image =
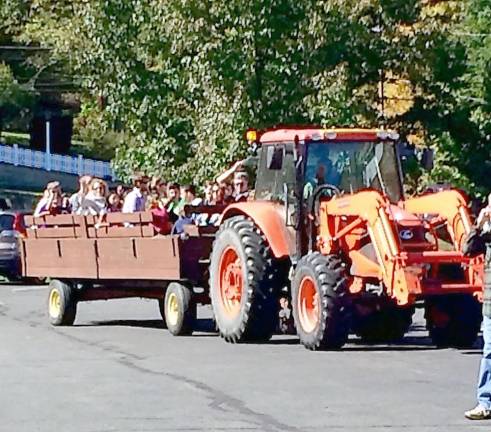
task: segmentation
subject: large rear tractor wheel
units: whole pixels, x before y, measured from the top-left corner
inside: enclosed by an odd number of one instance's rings
[[[171,334],[178,336],[191,335],[193,331],[196,318],[196,305],[192,299],[192,290],[186,286],[176,282],[170,283],[166,291],[164,302],[164,318],[168,329]]]
[[[482,320],[482,310],[481,305],[478,300],[471,295],[450,295],[435,297],[426,300],[425,311],[425,316],[430,336],[434,344],[440,347],[445,347],[468,348],[472,347],[476,340],[479,332]]]
[[[292,282],[292,302],[295,325],[301,342],[305,347],[312,350],[325,349],[340,349],[346,342],[349,334],[350,324],[350,319],[348,295],[348,282],[344,264],[338,257],[333,255],[325,256],[317,252],[313,252],[301,259],[297,265],[294,278]]]
[[[55,326],[68,326],[73,324],[76,318],[77,304],[76,291],[70,284],[53,278],[50,283],[50,290],[48,300],[48,313],[51,324]]]
[[[354,320],[354,332],[361,338],[363,342],[370,343],[386,343],[395,342],[401,340],[409,329],[412,323],[412,318],[414,311],[414,307],[399,307],[390,305],[374,311],[364,316],[357,316]]]
[[[278,321],[278,307],[275,271],[271,253],[266,241],[252,221],[243,216],[237,216],[224,221],[216,236],[211,256],[210,271],[210,297],[219,333],[227,342],[262,341],[269,340],[274,332]]]

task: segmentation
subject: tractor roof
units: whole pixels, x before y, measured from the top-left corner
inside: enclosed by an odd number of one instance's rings
[[[296,138],[300,141],[313,139],[314,140],[347,141],[355,140],[372,141],[388,139],[397,139],[398,135],[394,131],[378,129],[344,128],[298,127],[284,128],[276,128],[268,129],[259,133],[259,143],[263,144],[283,142],[293,142]]]

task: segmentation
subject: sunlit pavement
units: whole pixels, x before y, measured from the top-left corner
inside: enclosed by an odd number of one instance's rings
[[[480,350],[436,350],[428,340],[421,313],[417,314],[411,332],[403,343],[390,346],[369,346],[358,344],[355,338],[341,352],[308,352],[291,336],[277,336],[268,344],[231,345],[224,342],[212,332],[208,320],[199,323],[201,331],[190,337],[173,338],[162,326],[156,301],[134,299],[80,303],[75,327],[55,328],[49,325],[46,315],[47,287],[0,284],[0,431],[88,431],[92,432],[123,431],[401,431],[491,431],[491,422],[468,422],[463,417],[463,411],[474,406],[475,383],[480,355]],[[201,308],[200,316],[209,318],[210,308]]]

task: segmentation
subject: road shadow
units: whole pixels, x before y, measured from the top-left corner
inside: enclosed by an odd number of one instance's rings
[[[73,327],[114,327],[118,326],[123,327],[134,327],[156,329],[167,329],[162,319],[142,320],[126,319],[124,320],[91,321],[86,323],[76,324]],[[197,319],[195,323],[194,330],[195,332],[206,333],[206,335],[216,335],[218,334],[216,330],[214,321],[210,319]],[[203,335],[195,335],[198,336],[205,336]]]
[[[448,349],[435,346],[430,338],[424,325],[417,324],[412,326],[409,333],[401,340],[390,343],[370,344],[363,341],[358,337],[351,335],[347,344],[337,351],[356,352],[403,352],[434,351]],[[138,320],[127,319],[123,320],[93,321],[85,323],[77,324],[74,327],[132,327],[162,330],[166,329],[164,322],[160,319],[144,320]],[[246,345],[269,345],[278,346],[301,345],[298,337],[294,334],[286,334],[276,333],[272,339],[267,341],[252,341],[243,343]],[[196,320],[192,337],[214,337],[218,336],[215,320],[201,318]],[[478,356],[482,355],[482,339],[481,336],[473,347],[465,350],[454,349],[465,355],[474,355]]]
[[[74,327],[103,327],[110,326],[135,327],[148,328],[161,329],[165,329],[165,326],[162,320],[139,320],[127,319],[125,320],[119,320],[97,321],[92,321],[85,323],[79,324],[75,324]]]
[[[280,334],[279,333],[274,335],[275,336],[281,336],[278,338],[276,338],[265,341],[247,341],[243,343],[246,345],[298,345],[300,342],[298,338],[299,337],[294,336],[288,337],[283,337],[286,335]]]
[[[16,281],[14,280],[10,281],[6,279],[0,279],[0,286],[21,286],[26,284],[21,281]]]

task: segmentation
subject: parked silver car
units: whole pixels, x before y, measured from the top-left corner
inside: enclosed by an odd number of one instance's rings
[[[23,214],[7,211],[5,212],[0,212],[0,275],[7,277],[9,279],[18,279],[20,276],[21,265],[19,243],[20,232],[18,230],[19,224],[23,224]]]

